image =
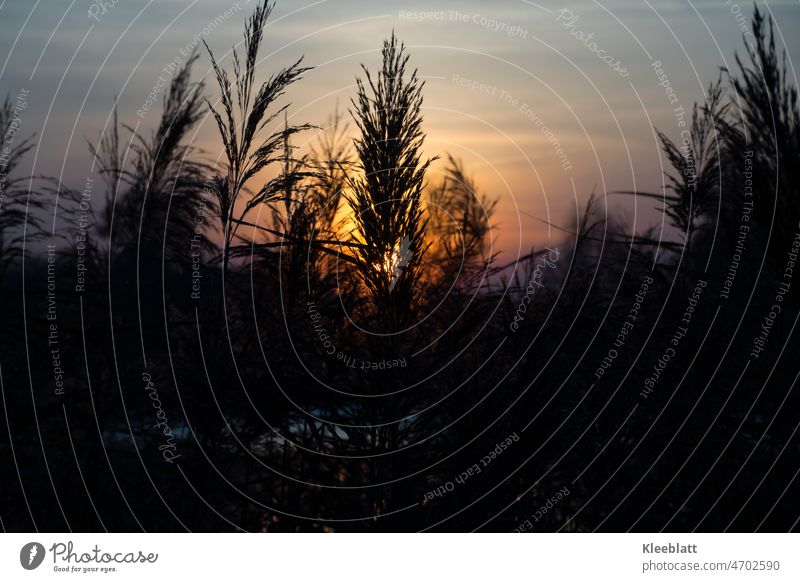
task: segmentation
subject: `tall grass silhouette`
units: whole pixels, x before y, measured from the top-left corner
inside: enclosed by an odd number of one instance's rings
[[[366,81],[357,79],[357,95],[353,102],[353,115],[361,134],[355,139],[358,175],[350,178],[347,199],[352,209],[355,226],[355,240],[361,243],[355,255],[360,277],[384,317],[387,331],[393,331],[408,322],[421,287],[421,272],[422,258],[427,248],[424,235],[426,221],[422,201],[426,172],[433,160],[422,160],[423,133],[421,112],[424,82],[419,81],[416,70],[407,71],[409,57],[393,33],[382,47],[382,66],[375,77],[363,66]]]
[[[207,46],[216,84],[214,98],[192,79],[193,56],[173,77],[153,133],[132,135],[121,110],[90,150],[105,181],[105,204],[90,217],[86,240],[76,240],[76,191],[55,180],[22,175],[20,162],[35,142],[6,140],[14,102],[0,108],[1,151],[11,145],[2,173],[0,287],[5,307],[0,315],[0,404],[9,435],[0,435],[0,461],[9,477],[0,491],[3,527],[10,530],[313,531],[513,530],[566,485],[571,494],[536,524],[541,531],[796,530],[797,462],[794,456],[798,402],[793,322],[798,290],[790,289],[760,360],[744,363],[774,298],[800,218],[800,122],[796,96],[768,19],[754,11],[752,46],[693,109],[687,142],[657,133],[669,168],[666,191],[632,193],[658,204],[675,237],[667,242],[650,231],[636,232],[592,194],[554,246],[502,264],[495,248],[497,198],[480,193],[481,177],[450,155],[440,162],[424,154],[423,86],[404,46],[393,33],[383,44],[377,73],[364,66],[350,106],[352,125],[336,110],[312,147],[296,148],[292,140],[313,126],[296,121],[282,99],[308,69],[298,60],[259,83],[258,54],[274,4],[260,1],[246,21],[242,50],[234,50],[229,71]],[[708,283],[674,358],[645,399],[641,391],[669,346],[699,278]],[[56,198],[66,223],[54,255],[23,254],[23,233],[37,242],[52,237],[53,224],[42,215]],[[47,309],[56,288],[64,395],[55,395]],[[209,108],[223,162],[215,166],[189,141]],[[176,465],[163,461],[164,435],[142,379],[152,382],[181,460]],[[746,245],[741,240],[745,162],[752,159],[754,215]],[[513,432],[520,438],[478,474],[462,476]],[[77,256],[87,256],[86,284],[75,290]],[[738,293],[717,301],[734,264]],[[509,329],[528,291],[535,287],[516,330]],[[441,162],[441,179],[429,179]]]
[[[35,234],[42,226],[38,216],[31,211],[37,207],[42,208],[43,202],[35,194],[31,200],[24,186],[25,177],[17,175],[17,169],[23,158],[35,145],[32,136],[24,137],[18,134],[19,116],[27,107],[27,103],[22,102],[23,107],[16,106],[12,98],[8,95],[0,106],[0,192],[2,203],[0,210],[0,279],[4,275],[12,262],[18,259],[23,251],[24,238],[16,227],[25,222],[26,217],[30,216],[32,230]]]
[[[220,93],[218,110],[209,100],[208,105],[216,121],[227,162],[226,174],[214,177],[215,193],[218,200],[224,239],[222,255],[223,273],[227,270],[233,243],[241,226],[254,226],[246,220],[258,206],[286,198],[287,181],[292,180],[291,176],[283,175],[262,182],[251,192],[247,187],[269,167],[284,162],[285,145],[291,136],[310,127],[309,125],[289,125],[263,136],[262,131],[282,116],[289,105],[277,107],[276,102],[290,85],[298,80],[309,68],[301,66],[302,59],[280,70],[258,86],[255,81],[258,56],[266,23],[274,8],[274,4],[262,0],[245,23],[243,55],[233,48],[233,82],[214,56],[213,52],[204,41],[210,57]]]

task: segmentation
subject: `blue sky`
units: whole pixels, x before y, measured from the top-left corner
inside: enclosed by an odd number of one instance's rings
[[[652,127],[678,138],[675,114],[652,64],[659,61],[679,104],[688,110],[743,45],[742,24],[748,21],[753,5],[742,0],[557,2],[510,0],[498,2],[371,2],[356,0],[279,1],[267,31],[260,70],[263,77],[304,54],[307,65],[316,66],[287,96],[294,120],[322,125],[337,103],[348,105],[361,62],[375,69],[382,40],[394,30],[410,49],[412,63],[426,80],[425,107],[426,150],[432,155],[449,152],[464,160],[486,194],[500,197],[501,246],[508,254],[546,241],[547,229],[530,215],[569,225],[576,203],[593,190],[600,193],[632,189],[657,190],[661,185],[660,157]],[[118,95],[120,119],[146,133],[158,121],[158,108],[137,116],[165,66],[201,35],[220,56],[241,39],[241,25],[254,2],[194,0],[106,0],[104,11],[100,1],[7,0],[0,4],[0,57],[4,62],[0,78],[0,90],[13,96],[23,89],[30,90],[23,127],[39,136],[40,146],[26,168],[37,174],[61,175],[68,184],[80,188],[92,167],[85,140],[98,140]],[[776,1],[758,4],[774,14],[792,63],[800,67],[800,41],[792,33],[800,28],[800,2]],[[219,153],[209,119],[198,132],[197,142],[213,157]],[[656,219],[649,202],[625,211],[642,226]],[[209,59],[204,54],[194,72],[197,80],[208,73]],[[625,76],[601,59],[617,61]],[[619,197],[609,197],[609,205],[621,204]],[[206,94],[216,95],[210,83]]]

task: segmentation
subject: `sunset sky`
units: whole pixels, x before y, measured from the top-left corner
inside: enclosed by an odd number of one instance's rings
[[[741,51],[752,6],[749,2],[658,0],[555,3],[508,0],[501,2],[370,2],[362,0],[279,1],[267,29],[260,70],[263,78],[304,54],[306,64],[315,67],[287,96],[292,121],[323,125],[338,101],[344,109],[353,95],[360,64],[377,69],[381,43],[394,29],[410,50],[411,62],[426,81],[425,108],[426,152],[431,155],[449,153],[463,159],[485,194],[500,197],[498,246],[509,259],[547,241],[547,228],[532,215],[567,227],[574,220],[576,199],[583,201],[592,190],[601,193],[633,189],[660,190],[661,160],[653,127],[679,139],[675,109],[682,106],[687,113],[724,66],[732,66],[735,51]],[[63,177],[64,182],[79,189],[92,170],[85,140],[96,141],[107,124],[117,95],[120,120],[147,133],[159,119],[159,105],[140,114],[166,65],[179,59],[202,38],[221,56],[241,39],[242,25],[254,2],[196,0],[19,1],[1,1],[0,88],[12,97],[27,88],[29,106],[22,119],[23,133],[37,133],[39,146],[28,158],[27,172]],[[800,57],[796,32],[800,26],[796,0],[764,3],[779,25],[778,38],[787,45],[791,71]],[[211,118],[206,118],[196,142],[214,158],[220,152]],[[625,210],[641,227],[658,220],[651,200]],[[194,75],[197,80],[208,74],[209,59],[203,51]],[[205,93],[213,99],[217,89],[209,82]],[[612,208],[624,201],[613,196],[607,199]],[[443,166],[439,162],[432,171],[433,180]],[[553,241],[565,235],[553,230]]]

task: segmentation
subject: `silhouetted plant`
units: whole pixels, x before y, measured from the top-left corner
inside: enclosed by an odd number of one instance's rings
[[[313,246],[310,242],[315,233],[316,218],[310,193],[311,189],[311,179],[315,176],[307,155],[296,158],[287,132],[284,142],[281,176],[283,180],[283,205],[273,205],[272,210],[273,229],[275,233],[280,233],[280,252],[282,279],[286,285],[286,297],[293,299],[298,299],[299,283],[311,274],[312,259],[311,255]],[[288,121],[285,121],[285,129],[288,129]]]
[[[425,83],[419,81],[416,70],[407,75],[408,55],[393,33],[382,48],[382,67],[375,79],[362,64],[367,82],[357,79],[357,96],[353,101],[353,115],[361,135],[354,141],[360,175],[349,180],[350,191],[346,197],[352,209],[355,226],[355,240],[363,244],[355,254],[358,265],[358,273],[389,327],[401,325],[408,317],[420,290],[422,257],[426,249],[424,234],[426,221],[423,215],[422,198],[426,172],[432,160],[422,161],[422,90]]]
[[[343,247],[352,248],[349,242],[340,240],[343,230],[341,224],[336,224],[337,216],[346,181],[346,173],[350,167],[351,145],[349,129],[337,107],[309,153],[296,160],[291,154],[293,150],[287,141],[285,149],[283,174],[287,180],[285,203],[282,210],[277,205],[273,211],[274,230],[281,233],[282,242],[281,253],[284,258],[283,267],[290,279],[304,278],[313,295],[318,295],[323,289],[315,289],[327,278],[332,279],[326,289],[336,285],[343,291],[333,275],[337,269],[336,262],[349,257],[340,252]],[[290,296],[297,295],[290,289]]]
[[[485,274],[487,266],[493,261],[497,254],[491,252],[490,239],[493,218],[499,199],[478,194],[476,184],[473,178],[467,175],[463,163],[448,155],[448,163],[445,170],[445,176],[440,185],[429,190],[427,205],[427,211],[429,218],[429,229],[431,236],[430,260],[445,272],[445,285],[449,285],[455,277],[468,281],[474,274]]]
[[[263,30],[275,4],[264,1],[259,3],[245,24],[243,63],[237,50],[233,48],[233,68],[235,92],[226,71],[222,69],[205,41],[220,91],[221,113],[208,101],[222,140],[227,163],[225,176],[214,176],[215,193],[218,199],[220,218],[224,239],[222,254],[223,272],[227,271],[231,248],[240,226],[249,224],[246,219],[259,204],[270,204],[285,197],[287,176],[281,175],[265,181],[252,192],[247,187],[255,177],[274,164],[282,162],[286,140],[292,135],[311,127],[310,125],[288,125],[261,138],[260,133],[286,111],[288,105],[276,108],[276,102],[290,85],[302,77],[310,68],[301,66],[302,57],[293,64],[281,70],[259,86],[256,91],[255,76],[258,53],[263,37]]]
[[[75,291],[77,246],[64,249],[52,264],[32,252],[22,268],[1,280],[4,302],[0,332],[0,411],[8,430],[0,433],[0,463],[12,476],[0,489],[3,528],[11,530],[379,530],[511,530],[532,517],[558,489],[568,484],[571,494],[536,523],[537,530],[796,529],[797,462],[785,451],[797,425],[797,394],[787,389],[798,373],[790,354],[798,350],[787,302],[772,326],[762,366],[743,356],[775,299],[775,280],[738,265],[742,293],[720,306],[718,273],[733,263],[726,244],[710,245],[707,289],[694,306],[690,327],[667,364],[659,365],[687,315],[687,294],[676,288],[674,257],[682,250],[691,265],[705,259],[702,233],[725,239],[714,205],[736,207],[736,228],[741,222],[743,148],[755,149],[756,197],[793,213],[796,189],[762,191],[794,175],[791,161],[771,159],[750,143],[773,140],[774,124],[738,123],[732,111],[740,106],[763,120],[778,98],[768,92],[761,103],[743,102],[744,82],[727,111],[713,85],[709,104],[695,108],[687,144],[661,139],[672,168],[664,213],[687,240],[675,242],[617,219],[594,193],[565,229],[552,224],[551,246],[496,266],[489,245],[495,201],[476,195],[476,182],[452,157],[443,184],[424,190],[420,102],[415,76],[404,77],[405,57],[393,38],[384,45],[384,66],[376,80],[363,83],[354,104],[360,131],[357,175],[348,164],[347,127],[333,128],[309,155],[297,154],[288,122],[270,135],[270,195],[249,211],[266,217],[266,225],[241,217],[261,175],[240,186],[240,201],[226,208],[228,226],[253,228],[253,244],[230,247],[230,291],[223,314],[221,278],[204,278],[201,298],[190,297],[188,262],[164,265],[162,251],[181,259],[207,172],[187,142],[198,116],[198,88],[178,74],[154,134],[133,137],[132,161],[124,167],[117,119],[94,151],[109,185],[109,218],[98,223],[114,233],[109,250],[90,243],[85,289]],[[158,386],[159,400],[179,436],[180,468],[161,462],[152,396],[141,389],[143,364]],[[51,283],[57,288],[60,361],[66,371],[64,399],[54,396],[52,358],[47,311]],[[261,140],[254,136],[248,157],[238,156],[252,104],[243,120],[230,87],[232,124],[223,105],[220,120],[235,133],[237,155],[227,161],[242,178]],[[412,246],[402,230],[418,236],[419,266],[400,297],[392,261]],[[372,217],[349,233],[337,223],[342,192],[357,184],[346,200]],[[77,244],[71,210],[75,193],[55,182],[65,238]],[[520,440],[465,482],[463,473],[518,428]],[[416,313],[425,314],[402,334],[383,339],[362,331],[376,317],[387,331]],[[437,282],[438,272],[457,273],[461,267],[496,281],[480,288],[462,275],[453,288]],[[303,269],[308,274],[315,311],[300,302]],[[779,216],[774,237],[790,237],[795,225]],[[760,264],[763,249],[751,238],[744,253]],[[773,54],[761,23],[756,53]],[[647,399],[640,393],[656,369],[660,380]],[[770,229],[774,209],[764,202],[759,221]],[[288,275],[295,310],[278,291]],[[341,277],[341,260],[357,266],[356,277]],[[3,205],[0,220],[13,233],[25,214],[7,222]],[[725,141],[718,151],[714,133],[721,122]],[[20,180],[17,210],[29,195]],[[781,132],[797,127],[787,111]],[[200,267],[218,274],[219,266],[205,261]],[[256,251],[249,264],[232,259]],[[235,283],[254,277],[246,293]],[[443,495],[429,494],[450,481]]]
[[[675,171],[667,175],[673,195],[664,197],[665,211],[674,226],[680,230],[688,244],[700,218],[717,203],[720,183],[720,162],[724,146],[718,132],[720,121],[725,114],[727,107],[723,102],[724,94],[722,84],[718,82],[709,86],[706,103],[702,106],[694,103],[689,138],[679,146],[659,130],[658,135],[668,159]]]
[[[158,256],[165,250],[164,260],[175,260],[186,257],[192,241],[198,250],[211,250],[204,230],[215,225],[209,221],[197,222],[198,217],[205,219],[202,207],[207,207],[206,213],[212,214],[216,202],[207,190],[206,178],[211,168],[197,159],[199,152],[189,143],[190,133],[203,115],[203,84],[191,82],[191,70],[198,57],[193,54],[175,73],[163,101],[163,109],[157,128],[148,136],[140,135],[127,125],[122,126],[134,134],[131,146],[133,160],[128,167],[122,165],[116,109],[110,133],[103,137],[97,147],[89,144],[109,187],[104,221],[99,225],[102,232],[109,233],[113,225],[114,247],[116,254],[131,245],[135,245],[145,252],[151,252]],[[201,236],[195,236],[199,224],[203,226]]]
[[[324,131],[320,133],[317,143],[311,149],[311,162],[316,171],[310,193],[320,233],[326,233],[325,235],[337,234],[340,229],[335,223],[336,217],[347,182],[347,174],[352,164],[352,142],[349,134],[350,124],[346,123],[337,103],[334,113],[330,115]]]
[[[663,150],[673,170],[665,173],[671,193],[629,192],[625,193],[657,200],[663,203],[661,209],[670,220],[670,224],[681,233],[684,243],[681,248],[683,260],[682,265],[686,266],[692,255],[691,248],[693,235],[706,215],[720,204],[719,194],[722,181],[721,166],[725,156],[726,144],[721,133],[728,107],[722,82],[718,81],[709,85],[705,104],[693,104],[692,119],[687,138],[684,134],[679,145],[661,131],[657,132]],[[649,242],[646,236],[639,243]]]
[[[730,72],[734,95],[731,101],[731,114],[724,125],[725,135],[734,170],[732,174],[734,193],[740,202],[747,157],[751,155],[754,213],[765,235],[769,234],[772,242],[768,251],[773,262],[782,260],[781,256],[797,229],[800,216],[800,119],[797,88],[791,82],[786,65],[786,52],[780,57],[776,48],[772,19],[767,20],[756,6],[752,21],[752,43],[745,37],[747,63],[738,54],[736,60],[738,71]]]
[[[32,137],[23,138],[19,133],[21,117],[28,105],[23,98],[18,99],[19,104],[15,106],[15,102],[7,96],[0,108],[0,280],[11,263],[21,255],[25,238],[31,239],[42,225],[40,217],[36,213],[36,209],[42,207],[42,202],[36,194],[29,195],[29,191],[22,186],[26,177],[17,175],[16,171],[23,157],[35,145]],[[27,220],[30,230],[25,234],[23,227]]]

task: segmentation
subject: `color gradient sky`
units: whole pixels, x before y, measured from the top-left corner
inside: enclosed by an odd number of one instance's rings
[[[263,77],[304,55],[306,64],[316,67],[286,95],[292,121],[323,125],[338,103],[344,108],[354,93],[361,62],[376,70],[381,43],[394,29],[410,50],[411,62],[426,81],[425,108],[426,152],[431,155],[450,153],[464,161],[485,195],[500,197],[495,243],[507,258],[563,236],[532,216],[568,227],[575,219],[576,205],[594,191],[600,194],[621,190],[662,188],[662,158],[655,138],[654,127],[678,140],[677,107],[688,111],[744,45],[752,4],[722,0],[612,0],[564,3],[509,0],[498,2],[369,2],[365,0],[279,1],[267,30],[260,68]],[[241,39],[242,24],[254,1],[169,0],[5,1],[0,4],[0,59],[0,89],[13,97],[22,89],[30,90],[22,127],[37,134],[40,146],[28,158],[28,171],[62,177],[66,183],[79,189],[92,171],[86,140],[96,141],[108,124],[116,97],[121,121],[147,133],[158,120],[159,106],[140,114],[165,67],[203,39],[221,56]],[[779,41],[787,46],[791,70],[800,57],[798,1],[759,2],[777,20]],[[635,205],[616,195],[604,199],[642,227],[659,221],[651,200]],[[219,152],[212,120],[207,118],[195,138],[214,158]],[[206,92],[212,98],[217,94],[209,76],[209,58],[202,52],[194,77],[209,81]],[[432,170],[432,178],[443,169],[439,162]]]

